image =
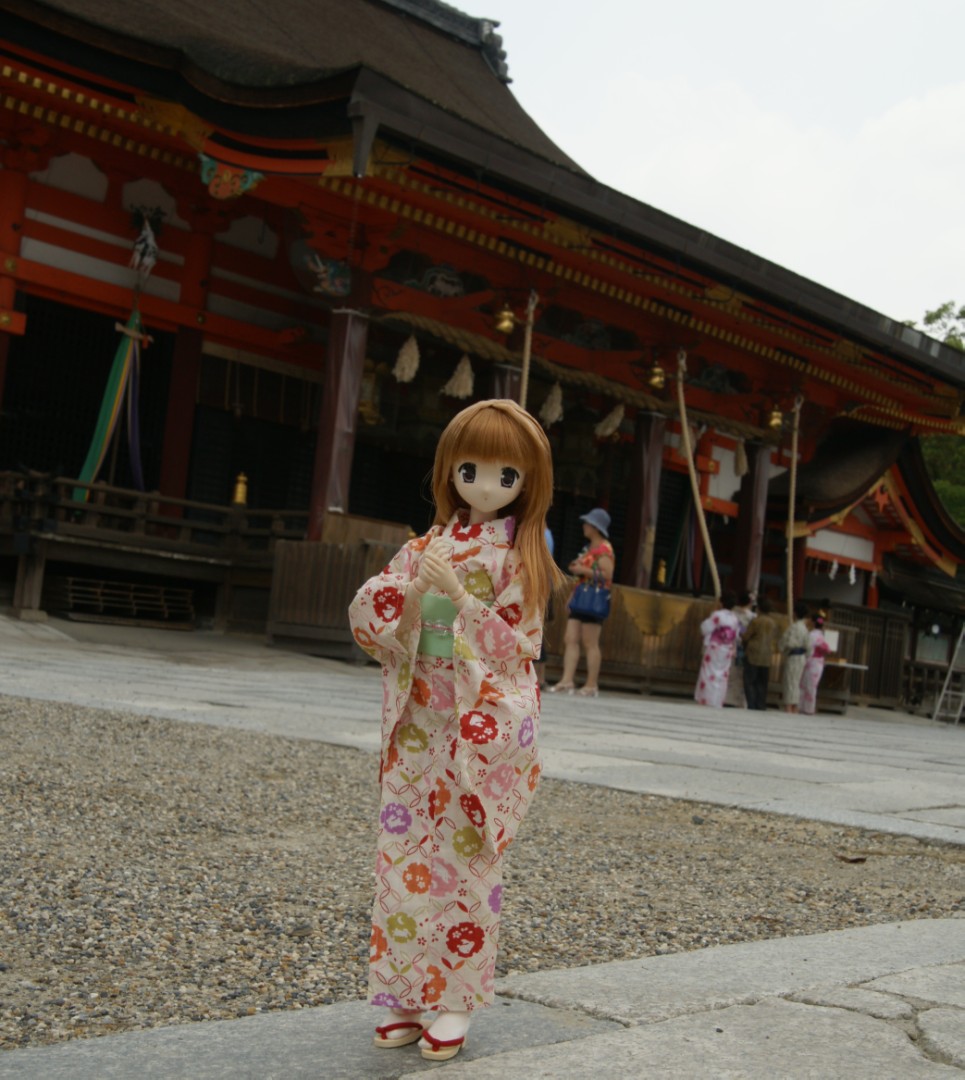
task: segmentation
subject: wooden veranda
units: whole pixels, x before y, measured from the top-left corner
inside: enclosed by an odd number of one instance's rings
[[[173,498],[47,474],[7,471],[0,474],[0,557],[15,562],[11,606],[20,619],[45,619],[47,611],[73,617],[193,628],[199,619],[222,629],[263,629],[277,542],[305,535],[308,514],[288,511],[250,509],[242,505],[220,505]]]

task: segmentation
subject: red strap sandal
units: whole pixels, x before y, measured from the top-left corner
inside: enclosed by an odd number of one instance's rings
[[[387,1048],[394,1048],[411,1044],[419,1040],[423,1035],[425,1028],[421,1022],[415,1021],[401,1021],[377,1027],[373,1042],[376,1047]],[[404,1034],[393,1036],[391,1032],[405,1030]]]
[[[426,1029],[422,1038],[430,1044],[431,1049],[421,1048],[423,1058],[440,1061],[447,1060],[455,1057],[465,1044],[465,1036],[450,1040],[439,1040]]]

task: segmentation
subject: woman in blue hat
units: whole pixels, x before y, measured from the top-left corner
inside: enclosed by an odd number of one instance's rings
[[[604,619],[592,615],[576,614],[570,611],[566,627],[563,671],[560,681],[548,689],[550,693],[575,693],[574,679],[579,662],[581,645],[586,652],[587,678],[582,688],[575,692],[580,696],[595,697],[599,694],[598,680],[602,657],[600,641]],[[587,543],[582,551],[569,565],[568,571],[581,580],[596,580],[609,589],[612,585],[615,562],[614,550],[608,536],[611,519],[609,514],[604,508],[595,508],[580,517]]]

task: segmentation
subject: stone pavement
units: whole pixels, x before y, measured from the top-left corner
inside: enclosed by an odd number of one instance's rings
[[[711,710],[686,700],[607,692],[595,700],[548,694],[543,699],[541,742],[547,776],[639,792],[767,811],[965,845],[965,724],[956,727],[892,711],[852,707],[847,715],[792,716],[774,710],[758,713],[740,709]],[[266,647],[260,638],[199,632],[151,631],[54,620],[44,624],[20,623],[0,615],[0,693],[91,705],[229,727],[238,727],[372,750],[378,748],[381,687],[377,668],[320,659]]]
[[[0,1054],[0,1076],[42,1080],[281,1078],[385,1078],[426,1075],[439,1067],[458,1077],[850,1078],[907,1080],[965,1074],[965,918],[907,922],[510,977],[497,983],[500,999],[474,1022],[465,1052],[445,1066],[425,1062],[414,1046],[392,1051],[372,1048],[373,1009],[361,1002],[212,1023],[181,1025]],[[549,776],[630,790],[777,812],[965,845],[965,730],[890,712],[854,708],[846,717],[706,710],[688,702],[609,693],[595,700],[549,697],[544,702],[543,745]],[[271,732],[370,749],[377,747],[380,686],[375,670],[272,650],[254,639],[64,623],[24,624],[0,616],[0,692]]]

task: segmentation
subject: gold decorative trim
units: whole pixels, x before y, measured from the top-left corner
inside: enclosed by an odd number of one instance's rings
[[[194,161],[175,152],[128,137],[108,127],[104,127],[71,113],[6,93],[0,100],[3,108],[56,128],[60,128],[174,167],[194,171],[196,167]],[[0,79],[27,86],[56,100],[90,109],[112,119],[161,131],[153,122],[137,112],[76,90],[68,86],[35,76],[8,63],[0,66]]]
[[[519,250],[497,237],[485,234],[463,223],[458,223],[374,190],[361,187],[355,181],[323,177],[321,183],[333,193],[362,201],[391,213],[509,258],[585,288],[707,336],[797,372],[807,371],[809,376],[856,396],[865,403],[862,408],[872,409],[881,415],[868,419],[880,426],[900,428],[913,424],[941,431],[965,433],[965,427],[960,423],[909,413],[895,400],[879,392],[866,388],[839,374],[812,367],[802,360],[779,349],[754,341],[694,316],[688,316],[658,301],[561,264],[550,258]]]
[[[710,284],[700,296],[694,287],[686,287],[591,246],[596,238],[609,244],[610,238],[564,218],[538,223],[517,219],[507,222],[507,215],[466,196],[434,187],[397,166],[374,166],[370,175],[402,188],[458,208],[511,229],[578,252],[580,256],[696,303],[712,303],[729,315],[872,375],[876,379],[888,381],[860,345],[843,338],[830,345],[816,343],[805,331],[795,331],[754,315],[743,307],[750,298],[728,287]],[[515,254],[518,261],[621,302],[634,305],[740,349],[801,371],[808,365],[791,357],[783,358],[782,350],[755,342],[735,332],[706,322],[706,318],[685,315],[651,300],[649,308],[638,295],[615,283],[603,281],[571,267],[560,267],[553,258],[528,251],[513,252],[506,242],[491,236],[479,241],[474,230],[386,196],[363,191],[363,199],[421,224],[433,227],[507,257]],[[865,389],[837,374],[813,368],[811,375],[875,402],[885,408],[899,409],[898,402],[876,391]],[[951,403],[947,396],[924,393],[905,383],[936,410],[947,409]],[[338,192],[340,181],[322,176],[318,183]]]
[[[144,125],[161,133],[182,138],[196,151],[202,150],[213,129],[185,107],[169,101],[147,97],[138,97],[137,101],[141,112],[139,116]]]
[[[591,372],[574,369],[535,355],[531,359],[533,365],[542,369],[553,379],[571,386],[581,386],[604,394],[610,399],[671,417],[678,415],[674,404],[644,392],[604,378]],[[376,320],[382,322],[397,321],[415,329],[434,335],[454,346],[481,358],[496,362],[521,363],[521,355],[485,337],[424,316],[402,311],[384,313]],[[688,409],[688,415],[720,432],[742,439],[752,438],[771,443],[775,442],[773,433],[752,425],[698,410]]]

